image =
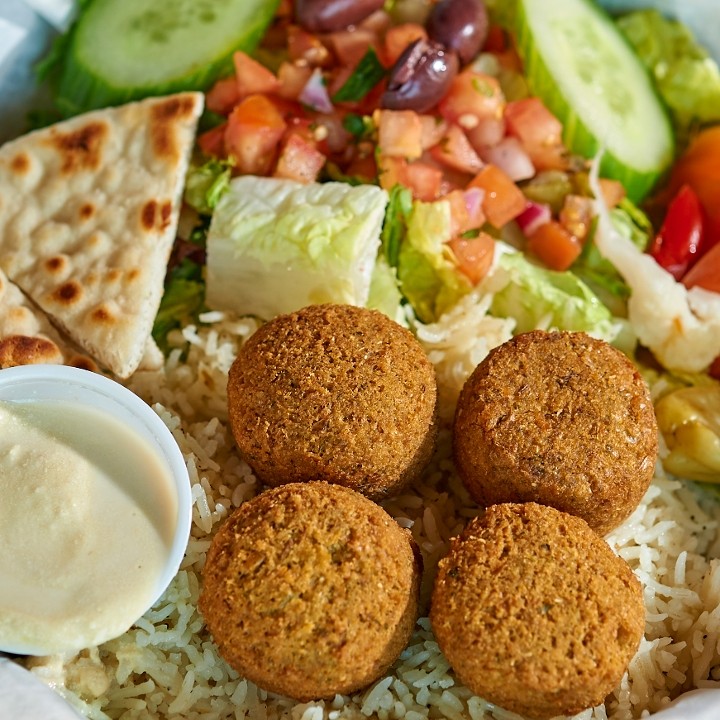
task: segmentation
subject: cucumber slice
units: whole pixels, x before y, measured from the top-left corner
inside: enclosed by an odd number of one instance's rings
[[[637,202],[645,196],[671,163],[674,155],[674,139],[670,121],[646,71],[609,16],[591,0],[519,0],[515,24],[518,49],[523,61],[530,88],[564,124],[564,141],[570,150],[586,157],[592,157],[602,148],[604,153],[601,165],[601,174],[622,181],[631,200]]]
[[[280,0],[115,0],[91,0],[72,29],[58,87],[57,104],[64,114],[72,115],[92,109],[119,104],[146,96],[166,94],[182,90],[204,90],[221,75],[232,72],[232,54],[236,49],[251,52],[262,37],[276,10]]]

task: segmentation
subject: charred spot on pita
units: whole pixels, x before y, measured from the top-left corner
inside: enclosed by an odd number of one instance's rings
[[[156,156],[174,163],[180,156],[179,144],[176,130],[177,122],[192,116],[195,108],[195,99],[190,95],[181,95],[163,100],[153,107],[151,113],[152,118],[150,131],[152,143]]]
[[[91,311],[90,316],[92,320],[96,323],[105,325],[115,323],[115,316],[106,305],[99,305]]]
[[[49,273],[54,274],[61,272],[65,268],[67,261],[66,257],[59,255],[47,259],[44,264],[46,269]]]
[[[145,231],[149,232],[153,230],[164,231],[168,226],[170,222],[170,216],[172,212],[172,205],[170,201],[166,200],[162,203],[153,199],[144,204],[140,212],[140,218],[141,226]]]
[[[73,367],[94,372],[98,372],[98,366],[92,359],[86,356],[76,355],[69,359],[66,364]]]
[[[66,133],[56,131],[52,133],[50,141],[62,158],[61,173],[70,174],[83,170],[94,170],[98,168],[101,160],[103,144],[104,140],[108,133],[108,127],[106,123],[99,121],[92,121],[73,131]]]
[[[95,206],[90,202],[85,202],[79,209],[79,216],[82,221],[89,220],[95,213]]]
[[[53,294],[53,299],[59,303],[70,306],[76,303],[82,297],[82,287],[76,280],[69,280],[58,287]]]
[[[45,363],[62,363],[63,359],[62,354],[56,344],[46,338],[17,335],[11,335],[0,340],[0,369],[22,365]]]
[[[131,283],[137,280],[141,275],[141,268],[131,268],[130,270],[126,271],[125,276],[126,282]]]
[[[25,152],[21,152],[13,157],[10,164],[10,168],[12,172],[18,175],[25,175],[30,170],[31,162],[29,157]]]

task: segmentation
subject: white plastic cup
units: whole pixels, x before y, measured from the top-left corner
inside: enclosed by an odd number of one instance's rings
[[[145,610],[149,609],[162,595],[178,571],[186,550],[190,532],[192,507],[190,481],[184,458],[171,432],[153,409],[126,387],[106,377],[86,370],[58,365],[29,365],[0,370],[0,401],[22,402],[43,401],[57,401],[78,404],[109,415],[145,439],[166,467],[172,479],[172,489],[177,501],[177,513],[173,541],[169,546],[162,572],[158,575],[151,601]],[[48,655],[47,648],[25,645],[8,646],[0,636],[0,650],[19,654]],[[103,641],[113,639],[107,636]]]

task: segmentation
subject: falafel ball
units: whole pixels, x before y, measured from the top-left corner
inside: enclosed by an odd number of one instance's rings
[[[415,336],[380,312],[350,305],[314,305],[274,319],[255,332],[242,347],[228,374],[228,408],[231,427],[240,453],[263,483],[272,486],[298,481],[321,480],[349,487],[376,501],[399,492],[422,472],[432,456],[437,430],[437,384],[434,369]]]
[[[554,332],[534,331],[519,335],[490,352],[470,376],[461,391],[454,422],[453,451],[458,472],[471,496],[483,506],[504,502],[539,502],[581,517],[600,534],[605,534],[623,522],[639,504],[653,477],[658,448],[657,425],[649,389],[631,361],[612,345],[579,332]]]
[[[618,685],[644,633],[645,612],[641,587],[631,569],[582,519],[536,503],[492,505],[451,542],[449,554],[441,560],[432,595],[431,622],[438,644],[462,682],[477,695],[510,711],[539,720],[576,713],[599,704]]]
[[[353,692],[373,682],[392,665],[409,640],[417,618],[422,559],[409,531],[401,528],[380,506],[348,488],[321,482],[292,483],[265,492],[240,506],[221,527],[208,551],[199,606],[222,656],[237,672],[269,691],[305,701]]]

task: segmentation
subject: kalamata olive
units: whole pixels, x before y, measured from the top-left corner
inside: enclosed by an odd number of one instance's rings
[[[402,110],[409,109],[418,112],[425,112],[436,104],[446,93],[459,68],[458,56],[453,52],[448,51],[440,45],[423,39],[419,39],[409,45],[397,60],[390,73],[387,88],[380,100],[380,106],[387,109]]]
[[[384,0],[295,0],[294,9],[296,22],[310,32],[332,32],[345,29],[360,22],[384,5]]]
[[[483,0],[440,0],[432,9],[428,17],[426,28],[430,39],[457,53],[462,64],[470,62],[480,51],[486,39],[488,30],[488,18],[486,8]]]

